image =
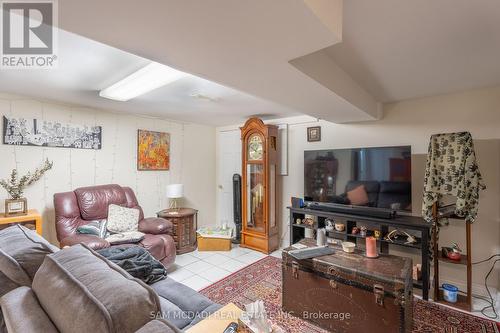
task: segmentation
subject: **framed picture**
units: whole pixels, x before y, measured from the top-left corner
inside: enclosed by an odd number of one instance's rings
[[[170,134],[163,132],[157,132],[145,130],[138,130],[138,144],[137,165],[138,171],[148,171],[169,170],[170,164]]]
[[[7,145],[68,148],[83,149],[93,149],[97,150],[101,149],[102,143],[102,130],[101,126],[93,126],[72,124],[46,120],[36,119],[30,119],[15,117],[9,117],[3,116],[3,143]]]
[[[320,126],[316,126],[314,127],[308,127],[307,130],[307,141],[310,142],[314,142],[321,141],[321,128]]]
[[[6,217],[19,215],[26,215],[27,213],[27,200],[26,198],[23,198],[19,199],[6,199],[5,202],[5,215]]]

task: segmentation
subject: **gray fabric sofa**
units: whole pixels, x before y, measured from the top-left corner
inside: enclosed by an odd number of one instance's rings
[[[32,231],[19,226],[15,226],[0,231],[0,304],[3,315],[3,330],[14,333],[21,332],[135,332],[147,333],[166,332],[178,332],[195,324],[205,316],[219,309],[220,305],[216,304],[193,290],[168,278],[149,286],[131,276],[119,267],[84,245],[77,245],[67,249],[59,250]]]

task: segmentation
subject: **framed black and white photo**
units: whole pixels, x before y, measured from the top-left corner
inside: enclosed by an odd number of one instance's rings
[[[310,142],[314,142],[321,141],[321,128],[320,126],[316,126],[314,127],[308,127],[307,130],[307,141]]]
[[[29,146],[52,147],[74,148],[81,149],[101,149],[102,139],[102,130],[101,126],[92,126],[62,123],[55,121],[9,117],[3,116],[3,143],[7,145]]]

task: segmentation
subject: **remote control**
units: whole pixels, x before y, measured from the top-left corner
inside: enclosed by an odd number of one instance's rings
[[[237,333],[238,325],[237,323],[233,322],[231,323],[230,323],[228,327],[225,329],[223,333]]]
[[[290,250],[289,253],[291,256],[298,260],[308,259],[321,256],[328,255],[335,253],[335,250],[326,245],[324,246],[309,247],[307,248],[294,250]]]

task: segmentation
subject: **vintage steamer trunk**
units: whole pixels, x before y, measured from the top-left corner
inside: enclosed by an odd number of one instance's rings
[[[282,271],[283,283],[282,306],[284,311],[313,323],[332,332],[380,333],[401,332],[412,332],[412,259],[388,255],[382,255],[377,259],[365,258],[360,251],[353,254],[344,253],[340,247],[334,254],[305,260],[298,261],[287,253],[294,248],[289,247],[283,251]],[[301,243],[311,246],[306,240]],[[347,314],[351,315],[348,320]]]

